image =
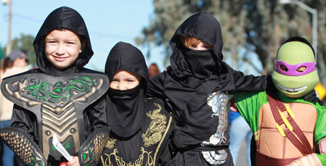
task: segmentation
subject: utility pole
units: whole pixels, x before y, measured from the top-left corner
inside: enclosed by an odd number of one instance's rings
[[[12,50],[12,42],[11,37],[12,21],[12,0],[2,0],[2,2],[4,5],[8,5],[9,9],[9,22],[8,37],[8,41],[6,49],[6,55],[8,55]]]

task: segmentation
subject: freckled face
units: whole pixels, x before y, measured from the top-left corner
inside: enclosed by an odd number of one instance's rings
[[[48,34],[45,39],[45,52],[46,56],[50,62],[56,69],[60,70],[68,67],[75,62],[78,57],[78,56],[82,49],[82,45],[79,38],[76,34],[69,30],[54,30]]]

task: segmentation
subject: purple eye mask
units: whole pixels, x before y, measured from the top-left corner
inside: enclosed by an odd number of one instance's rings
[[[299,76],[307,74],[312,72],[316,70],[316,62],[308,62],[300,63],[295,65],[291,65],[283,61],[279,60],[275,60],[275,68],[277,72],[284,75],[293,76]],[[297,70],[301,67],[306,67],[306,70],[302,72],[298,72]],[[283,66],[287,68],[287,71],[282,70],[281,67],[282,66]]]

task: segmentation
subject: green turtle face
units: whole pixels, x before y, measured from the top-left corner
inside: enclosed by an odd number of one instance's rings
[[[314,54],[311,48],[307,44],[297,41],[292,41],[286,43],[282,45],[278,52],[275,62],[274,70],[272,74],[272,79],[275,86],[280,92],[289,97],[294,98],[301,97],[312,91],[319,81],[318,73],[316,69],[316,63],[314,59]]]

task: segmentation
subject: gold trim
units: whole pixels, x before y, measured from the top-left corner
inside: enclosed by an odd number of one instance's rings
[[[40,102],[32,101],[26,98],[21,96],[19,93],[20,92],[13,92],[9,89],[9,85],[7,84],[5,84],[5,88],[8,94],[13,97],[27,103],[29,106],[33,106],[41,104]]]
[[[92,87],[92,89],[88,94],[84,95],[79,98],[75,99],[76,101],[83,102],[87,100],[89,96],[90,96],[96,92],[98,90],[99,90],[103,83],[104,82],[102,78],[101,80],[100,78],[99,83],[97,87]]]
[[[48,109],[52,112],[56,112],[54,113],[59,114],[64,111],[69,107],[73,105],[73,102],[71,102],[66,105],[67,106],[61,107],[56,107],[54,108],[46,104],[43,104],[43,108],[44,107]]]
[[[167,126],[166,130],[160,142],[158,145],[154,154],[154,163],[156,160],[157,154],[160,148],[160,147],[165,139],[163,139],[167,136],[166,135],[168,132],[169,131],[172,120],[172,114],[170,111],[170,117],[169,122]]]

